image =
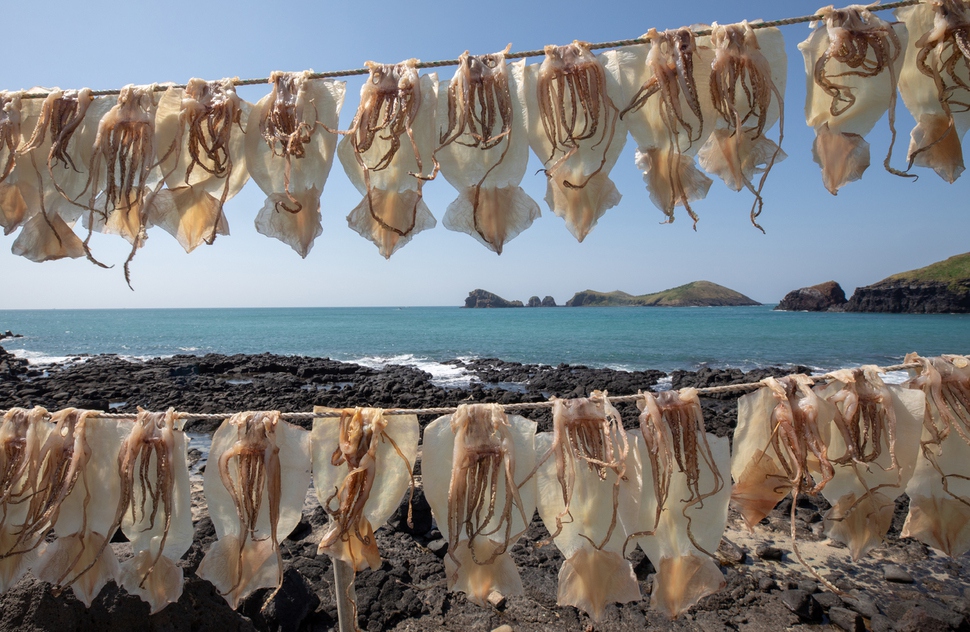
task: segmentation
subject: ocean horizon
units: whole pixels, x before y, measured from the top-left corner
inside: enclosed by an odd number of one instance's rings
[[[703,367],[752,369],[761,367],[806,365],[816,372],[870,364],[898,364],[909,351],[929,355],[970,352],[970,315],[775,312],[770,304],[750,307],[646,308],[589,307],[579,308],[465,309],[456,307],[203,308],[0,310],[0,328],[24,336],[0,341],[6,350],[35,364],[59,363],[90,355],[111,354],[136,359],[181,355],[270,353],[322,357],[376,367],[399,363],[427,370],[440,384],[468,383],[464,370],[450,361],[493,358],[529,364],[565,364],[628,370],[696,370]]]

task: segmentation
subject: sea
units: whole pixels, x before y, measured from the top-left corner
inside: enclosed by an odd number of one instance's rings
[[[38,365],[82,361],[94,354],[114,354],[137,360],[181,354],[244,354],[269,353],[323,357],[375,367],[391,364],[410,365],[429,372],[439,385],[463,386],[475,379],[452,361],[485,358],[550,365],[568,364],[628,370],[696,370],[702,367],[751,369],[760,367],[805,365],[818,372],[867,364],[899,364],[911,350],[927,356],[945,353],[970,354],[970,315],[819,313],[774,311],[770,305],[748,307],[646,308],[641,307],[478,309],[444,307],[290,308],[78,310],[0,310],[0,332],[10,330],[23,336],[0,342],[7,351]],[[895,382],[905,375],[889,376]]]

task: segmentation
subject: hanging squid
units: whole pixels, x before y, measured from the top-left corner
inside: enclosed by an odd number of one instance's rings
[[[730,468],[729,440],[706,433],[696,389],[663,392],[657,395],[646,393],[638,404],[642,412],[640,418],[641,435],[633,437],[635,463],[634,472],[640,474],[642,489],[637,522],[631,526],[629,539],[638,543],[657,569],[651,600],[653,605],[673,619],[703,598],[721,589],[726,584],[712,552],[716,550],[726,527],[731,488],[727,475]]]
[[[698,153],[699,163],[703,169],[718,176],[733,190],[747,189],[756,197],[751,212],[751,222],[761,230],[756,220],[763,207],[762,193],[768,174],[774,165],[787,156],[780,148],[784,137],[784,95],[787,73],[787,57],[781,32],[776,28],[759,29],[758,33],[746,22],[723,26],[712,24],[711,42],[715,50],[709,84],[711,98],[716,113],[713,132]],[[777,121],[778,125],[778,143],[765,136]],[[758,172],[761,176],[756,186],[752,180]]]
[[[451,81],[440,86],[438,100],[439,145],[435,155],[443,175],[459,192],[458,198],[450,204],[442,221],[446,228],[469,234],[492,251],[501,254],[505,244],[531,225],[540,214],[538,204],[519,187],[528,163],[528,126],[524,78],[524,62],[505,64],[505,52],[471,57],[467,51],[460,57],[458,70]]]
[[[43,100],[33,99],[27,102],[24,111],[24,127],[33,131],[20,150],[23,155],[18,168],[19,192],[24,203],[26,224],[12,246],[13,253],[37,262],[82,257],[88,254],[81,240],[71,229],[85,211],[85,193],[89,188],[89,170],[94,156],[94,145],[100,121],[117,101],[108,97],[95,98],[89,89],[63,91],[55,88]]]
[[[412,480],[412,468],[416,461],[419,430],[417,417],[413,415],[386,416],[381,409],[358,408],[342,410],[339,418],[315,418],[311,436],[314,480],[317,497],[332,519],[318,547],[318,554],[325,553],[350,565],[355,571],[380,568],[381,560],[374,533],[393,514]],[[313,412],[339,412],[332,409],[316,407]]]
[[[336,136],[331,130],[336,128],[346,89],[344,82],[311,78],[311,72],[296,73],[273,72],[269,80],[274,89],[253,107],[246,126],[245,161],[250,174],[267,198],[255,221],[257,232],[278,239],[291,247],[303,258],[307,256],[315,239],[322,233],[320,198],[332,167]]]
[[[594,55],[586,42],[574,41],[570,46],[545,46],[545,58],[542,63],[529,66],[526,72],[530,142],[533,150],[543,163],[547,182],[546,202],[554,213],[564,219],[569,230],[581,243],[605,212],[618,204],[621,196],[608,176],[625,144],[626,130],[614,101],[618,89],[613,79],[604,69],[604,61]]]
[[[439,418],[427,426],[424,433],[423,482],[428,501],[443,536],[449,544],[445,563],[448,589],[465,592],[470,601],[483,606],[493,590],[505,595],[523,595],[522,581],[510,555],[511,548],[528,527],[536,508],[536,481],[529,476],[535,467],[535,423],[519,416],[507,417],[498,404],[460,405],[454,414]]]
[[[922,365],[909,383],[909,387],[921,390],[925,396],[925,409],[919,455],[915,471],[906,489],[910,499],[910,508],[902,533],[902,537],[913,537],[953,557],[958,557],[970,549],[970,477],[966,476],[966,465],[970,460],[970,361],[967,357],[946,355],[934,358],[921,358],[911,353],[904,359],[907,363],[915,361]]]
[[[811,388],[812,378],[798,374],[779,379],[765,378],[762,389],[739,398],[738,424],[734,436],[731,470],[735,483],[731,497],[749,529],[753,529],[785,495],[792,494],[791,519],[792,549],[798,559],[819,581],[832,590],[837,590],[805,562],[797,548],[795,514],[798,498],[800,494],[817,495],[834,478],[834,466],[829,456],[823,432],[834,423],[835,411],[833,405],[818,396]]]
[[[798,47],[803,53],[807,77],[806,122],[815,129],[816,137],[813,147],[813,158],[821,166],[824,186],[834,195],[847,183],[860,179],[870,163],[869,144],[863,139],[888,110],[891,139],[884,165],[887,171],[896,175],[907,175],[889,166],[896,133],[894,125],[897,81],[900,77],[907,37],[905,29],[899,23],[889,23],[873,14],[866,5],[854,5],[837,10],[830,5],[819,10],[824,28],[819,27]]]
[[[350,128],[338,149],[339,158],[350,180],[364,197],[346,218],[350,227],[377,246],[381,255],[388,258],[417,234],[437,224],[423,200],[423,181],[434,178],[438,169],[434,156],[434,129],[438,82],[436,73],[418,76],[415,58],[395,65],[366,62],[369,76],[362,88],[360,105]],[[429,166],[432,173],[424,174]]]
[[[607,605],[613,602],[623,603],[640,600],[640,591],[630,562],[622,556],[629,529],[625,525],[634,525],[641,491],[639,479],[635,478],[629,442],[618,413],[610,403],[605,392],[595,391],[589,397],[572,400],[555,400],[553,411],[554,433],[541,433],[536,436],[536,454],[540,455],[537,476],[537,508],[557,547],[566,559],[559,573],[558,604],[575,606],[587,612],[595,622],[602,620]]]
[[[833,425],[828,431],[827,449],[835,473],[821,493],[833,506],[825,515],[825,529],[829,537],[848,546],[853,560],[857,560],[881,543],[891,524],[895,507],[895,499],[903,493],[916,465],[924,402],[922,392],[885,384],[879,377],[877,367],[866,366],[858,369],[846,369],[832,373],[832,381],[824,387],[816,387],[819,396],[836,406]]]
[[[899,81],[899,89],[905,104],[918,123],[912,131],[908,155],[909,163],[934,169],[938,175],[952,184],[965,169],[961,141],[970,126],[970,3],[966,0],[930,0],[914,6],[897,9],[897,15],[909,34],[909,43]]]
[[[607,66],[616,77],[622,89],[620,118],[625,122],[637,144],[636,164],[642,171],[652,201],[667,217],[666,223],[673,222],[675,206],[684,206],[696,226],[698,218],[690,203],[705,198],[712,181],[695,167],[693,158],[704,144],[711,131],[714,115],[707,77],[713,59],[705,37],[699,45],[691,28],[684,27],[660,32],[653,28],[643,36],[649,44],[632,46],[609,53]],[[702,69],[703,80],[697,81],[697,74]]]
[[[207,82],[200,79],[191,79],[185,88],[170,87],[160,99],[156,115],[156,144],[165,155],[160,164],[167,186],[167,205],[156,205],[153,223],[173,235],[188,253],[202,243],[212,244],[218,234],[228,234],[228,223],[223,212],[224,203],[238,193],[249,179],[245,157],[245,128],[252,106],[238,97],[231,80]]]
[[[34,547],[23,539],[23,528],[26,522],[31,498],[34,493],[40,453],[51,427],[47,420],[47,411],[39,406],[29,410],[13,407],[4,415],[0,431],[0,593],[4,593],[22,577],[36,557]]]
[[[117,469],[119,452],[128,428],[126,422],[98,417],[97,412],[66,409],[53,414],[53,426],[41,451],[35,488],[37,496],[31,499],[30,517],[24,528],[26,532],[42,538],[43,525],[51,524],[58,539],[40,549],[37,562],[32,566],[32,573],[39,579],[63,588],[70,586],[78,599],[88,607],[108,581],[117,581],[120,573],[118,560],[108,543],[115,531],[115,515],[121,494],[121,487]]]
[[[208,464],[204,477],[204,493],[218,539],[207,552],[197,572],[198,576],[212,583],[233,609],[242,599],[259,588],[279,587],[284,569],[278,541],[289,534],[299,522],[310,479],[311,462],[308,432],[282,421],[278,412],[243,412],[226,419],[213,435]]]
[[[22,142],[23,128],[21,111],[23,100],[20,92],[0,91],[0,224],[4,235],[9,235],[27,221],[28,217],[26,205],[17,186],[16,168],[18,152]]]

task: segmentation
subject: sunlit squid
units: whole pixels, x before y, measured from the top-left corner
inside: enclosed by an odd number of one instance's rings
[[[470,601],[483,606],[493,590],[505,595],[519,595],[524,593],[520,576],[510,555],[511,548],[528,527],[536,508],[536,480],[528,475],[535,469],[535,423],[519,416],[507,417],[498,404],[460,405],[454,414],[439,418],[427,426],[424,433],[423,482],[427,498],[442,535],[449,543],[445,563],[448,589],[464,592]]]
[[[529,148],[523,62],[505,64],[505,52],[471,57],[467,51],[460,57],[458,70],[450,82],[441,84],[438,95],[438,111],[439,145],[435,153],[442,174],[459,192],[458,198],[450,204],[442,221],[446,228],[469,234],[491,250],[500,255],[505,244],[524,230],[540,215],[539,206],[519,186],[527,167]]]
[[[21,109],[23,101],[20,92],[0,91],[0,224],[4,235],[9,235],[23,224],[28,218],[27,209],[16,184],[17,178],[15,174],[18,152],[22,142],[23,131]]]
[[[961,141],[970,126],[970,3],[966,0],[930,0],[914,6],[897,9],[897,16],[904,23],[909,35],[909,43],[899,81],[900,94],[917,123],[911,134],[908,156],[910,164],[931,168],[947,182],[953,183],[965,169]]]
[[[388,258],[417,234],[437,224],[423,200],[423,182],[434,177],[437,171],[434,155],[435,141],[435,116],[438,80],[434,72],[419,77],[415,58],[395,65],[366,62],[370,74],[361,89],[360,104],[350,129],[338,148],[339,158],[350,180],[364,197],[346,218],[350,227],[377,246],[381,255]]]
[[[173,235],[188,253],[202,243],[212,244],[218,234],[228,234],[229,228],[223,209],[224,203],[238,193],[249,179],[245,158],[245,130],[252,106],[238,97],[231,80],[207,82],[200,79],[191,79],[185,88],[170,87],[160,98],[156,118],[156,143],[163,155],[161,166],[167,184],[165,205],[156,202],[153,223]]]
[[[731,487],[728,475],[730,468],[729,440],[706,433],[696,389],[685,389],[657,394],[645,393],[638,405],[642,411],[640,418],[641,435],[633,437],[635,462],[634,475],[639,474],[643,482],[637,522],[629,527],[629,539],[639,544],[657,570],[651,598],[652,604],[673,619],[702,598],[721,589],[725,582],[714,556],[726,526]]]
[[[675,206],[684,206],[696,226],[698,218],[690,203],[705,198],[712,181],[695,166],[693,158],[705,143],[715,121],[708,81],[713,55],[704,37],[701,46],[690,27],[659,32],[654,28],[643,36],[649,43],[623,48],[609,54],[607,66],[622,86],[621,116],[637,143],[636,164],[642,171],[651,200],[666,216],[666,222],[673,222]]]
[[[908,363],[914,361],[922,364],[908,386],[922,391],[925,396],[925,410],[919,454],[915,471],[906,489],[910,499],[910,508],[902,533],[902,537],[912,537],[953,557],[958,557],[970,549],[970,477],[966,476],[967,464],[970,460],[970,361],[967,357],[946,355],[933,358],[922,358],[910,353],[904,361]]]
[[[564,219],[570,232],[581,242],[607,210],[617,205],[622,197],[608,176],[617,160],[626,140],[626,128],[620,119],[615,99],[619,91],[612,76],[605,72],[602,60],[594,55],[586,42],[576,41],[566,46],[545,46],[545,60],[526,69],[526,79],[531,147],[544,164],[547,183],[546,202],[554,213]]]
[[[309,487],[311,466],[309,432],[281,421],[279,412],[242,412],[224,421],[214,434],[204,478],[204,491],[209,512],[218,538],[206,554],[197,571],[198,576],[212,583],[233,609],[243,599],[257,589],[278,587],[282,583],[283,564],[279,546],[280,538],[289,534],[299,523],[306,494]]]
[[[311,78],[311,72],[296,73],[272,72],[270,79],[274,89],[253,107],[246,126],[245,157],[247,170],[267,198],[255,221],[257,232],[284,242],[305,259],[315,240],[322,232],[320,198],[332,167],[336,138],[332,130],[336,128],[346,89],[345,82]]]
[[[857,369],[845,369],[831,374],[833,379],[827,386],[814,389],[820,396],[836,406],[833,426],[825,434],[830,435],[826,441],[830,460],[834,467],[834,476],[820,493],[833,505],[825,516],[826,535],[847,545],[854,560],[859,559],[881,543],[891,524],[895,507],[895,499],[904,492],[916,465],[925,399],[921,392],[883,383],[879,376],[877,367],[868,366]]]
[[[554,432],[536,435],[536,453],[539,459],[537,478],[537,508],[557,547],[566,559],[559,573],[558,604],[575,606],[587,612],[595,622],[602,620],[607,605],[614,602],[622,603],[640,600],[640,591],[631,564],[622,556],[629,529],[625,525],[635,525],[641,493],[640,482],[634,475],[634,458],[617,410],[609,403],[606,392],[594,391],[590,397],[571,400],[555,400],[553,411]]]
[[[711,173],[716,174],[733,190],[747,189],[756,197],[751,212],[751,222],[760,229],[756,219],[763,207],[762,191],[771,168],[787,156],[781,149],[784,136],[784,95],[787,73],[787,57],[781,32],[776,28],[764,28],[757,32],[746,22],[730,25],[712,24],[711,42],[715,50],[709,82],[711,99],[716,113],[713,132],[698,153],[700,167]],[[778,142],[771,140],[765,135],[778,121]],[[756,184],[752,181],[758,173],[762,174]]]
[[[835,10],[831,5],[818,10],[823,20],[811,23],[817,29],[797,47],[803,52],[807,77],[806,122],[817,132],[812,154],[822,170],[823,184],[834,196],[844,184],[860,179],[870,163],[869,144],[863,139],[888,110],[891,139],[884,165],[888,171],[897,175],[907,175],[889,166],[896,133],[894,125],[897,81],[900,77],[907,40],[906,30],[899,23],[889,23],[873,14],[866,5],[855,5]]]

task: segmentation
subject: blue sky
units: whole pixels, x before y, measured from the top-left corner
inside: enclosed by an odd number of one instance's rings
[[[323,195],[323,233],[305,261],[284,244],[256,233],[252,222],[265,195],[252,182],[225,207],[232,234],[186,255],[174,239],[156,227],[132,264],[134,293],[125,285],[120,268],[129,248],[121,238],[96,235],[92,244],[101,259],[119,264],[112,270],[99,269],[82,259],[36,264],[9,253],[14,236],[0,237],[0,269],[3,275],[0,308],[460,305],[469,290],[481,287],[511,299],[550,295],[561,303],[583,288],[650,293],[702,278],[720,283],[764,302],[775,302],[791,289],[835,278],[847,290],[969,250],[968,174],[951,186],[926,169],[916,183],[889,175],[880,166],[890,138],[885,118],[868,137],[874,162],[861,181],[847,185],[836,198],[826,191],[811,155],[812,131],[804,123],[804,70],[797,44],[811,33],[807,23],[783,28],[789,60],[785,148],[789,158],[775,167],[765,188],[764,236],[749,224],[750,195],[728,190],[718,179],[695,209],[701,218],[695,233],[681,208],[673,225],[660,225],[664,215],[652,205],[633,161],[634,145],[631,138],[611,176],[624,198],[580,245],[544,204],[545,183],[534,156],[522,187],[541,204],[542,216],[497,256],[464,234],[445,230],[439,221],[456,192],[441,178],[425,187],[425,200],[440,225],[419,235],[387,261],[372,244],[348,228],[345,218],[361,199],[336,162]],[[530,49],[582,39],[593,42],[636,37],[653,27],[672,28],[687,24],[780,18],[813,13],[820,4],[801,0],[775,1],[582,2],[572,1],[522,3],[505,0],[483,3],[412,1],[262,3],[176,0],[166,3],[95,0],[83,3],[55,0],[39,4],[15,3],[5,7],[5,22],[22,26],[3,72],[0,88],[17,89],[36,85],[99,89],[191,78],[261,77],[275,70],[335,70],[360,67],[366,59],[389,63],[412,57],[427,60],[454,58],[468,48],[474,53]],[[902,165],[913,120],[899,102],[896,165]],[[350,79],[340,125],[346,129],[356,109],[361,79]],[[269,90],[261,86],[239,90],[252,103]],[[450,79],[453,68],[443,68],[439,76]]]

